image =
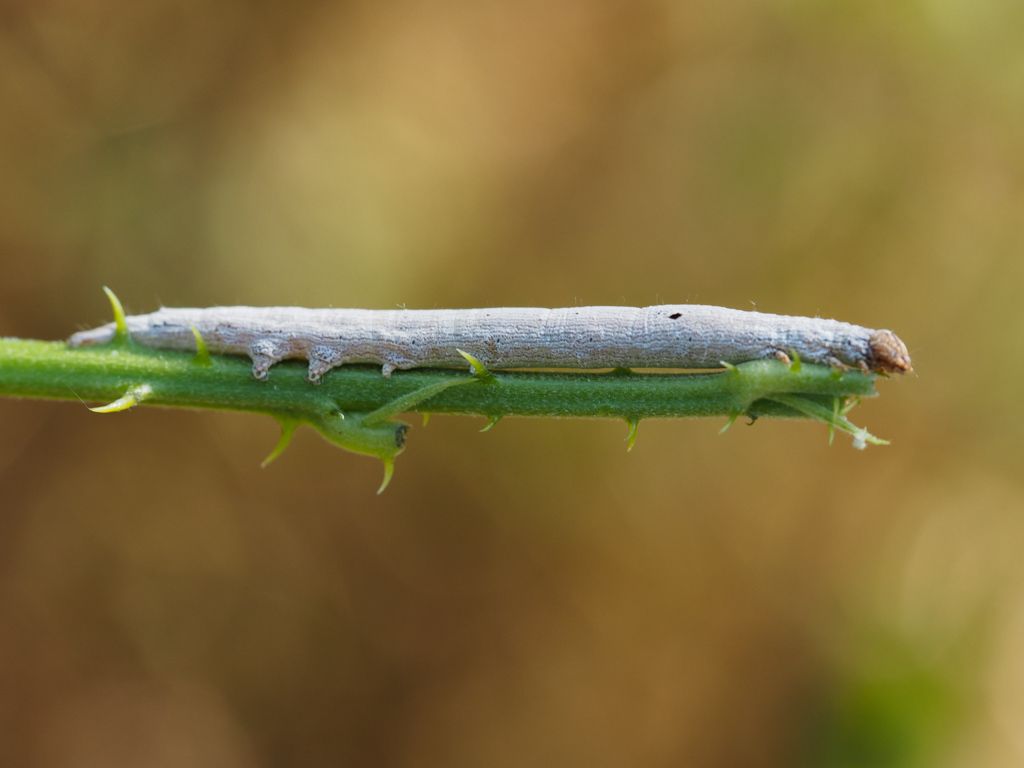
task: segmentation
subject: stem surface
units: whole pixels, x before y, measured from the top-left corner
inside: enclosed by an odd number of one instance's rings
[[[274,367],[267,382],[254,381],[247,358],[213,355],[205,365],[190,353],[117,345],[71,350],[64,343],[0,338],[0,396],[105,402],[117,399],[133,386],[148,385],[147,405],[278,413],[319,411],[326,406],[345,411],[371,411],[432,384],[458,379],[473,381],[472,373],[429,369],[397,372],[386,379],[375,366],[347,366],[332,372],[318,386],[308,383],[304,363],[283,363]],[[805,416],[793,409],[758,401],[776,395],[807,395],[817,399],[875,396],[874,375],[853,371],[839,373],[827,367],[803,364],[798,371],[775,360],[749,362],[730,370],[710,373],[588,373],[496,372],[470,386],[451,387],[407,409],[413,411],[501,416],[598,417],[636,418],[706,416],[728,416],[755,410],[749,415]]]
[[[852,401],[875,395],[874,374],[807,364],[788,365],[776,360],[753,361],[712,373],[558,372],[488,372],[475,360],[474,371],[419,369],[383,376],[377,366],[345,366],[330,373],[317,386],[307,381],[305,363],[283,363],[273,367],[268,381],[255,381],[247,358],[144,348],[122,338],[105,346],[71,349],[64,343],[0,338],[0,396],[72,400],[107,403],[97,411],[108,413],[140,405],[246,411],[270,414],[281,422],[284,436],[268,461],[282,452],[296,426],[308,423],[331,442],[353,452],[374,456],[385,461],[385,486],[395,457],[403,450],[406,426],[392,417],[403,411],[481,415],[495,422],[503,416],[571,417],[608,417],[624,419],[630,426],[630,447],[641,419],[655,417],[726,416],[730,423],[741,415],[815,419],[852,435],[857,448],[868,442],[883,443],[845,418]]]

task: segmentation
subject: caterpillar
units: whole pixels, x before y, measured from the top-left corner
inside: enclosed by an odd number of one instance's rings
[[[703,305],[660,305],[646,307],[496,308],[415,310],[325,309],[265,307],[162,308],[152,313],[127,317],[127,333],[136,343],[155,348],[195,350],[198,335],[212,353],[250,356],[254,378],[265,381],[273,364],[290,358],[308,361],[308,379],[315,383],[336,366],[353,363],[380,365],[384,377],[396,370],[424,367],[465,367],[465,351],[489,369],[534,368],[596,369],[605,368],[658,368],[703,369],[773,357],[785,360],[792,354],[808,362],[886,373],[900,373],[912,370],[907,346],[889,329],[878,330],[829,319],[789,316]],[[112,323],[72,335],[68,343],[74,347],[107,343],[115,338],[117,327]]]

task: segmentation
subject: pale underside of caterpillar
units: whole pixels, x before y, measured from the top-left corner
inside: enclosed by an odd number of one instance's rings
[[[331,369],[348,363],[379,364],[385,377],[397,369],[466,367],[461,350],[475,357],[489,369],[540,368],[590,369],[613,368],[655,368],[708,369],[765,358],[798,356],[804,361],[887,373],[911,371],[911,361],[906,346],[892,331],[872,329],[828,319],[788,316],[702,305],[664,305],[645,307],[500,308],[421,310],[315,309],[288,307],[163,308],[153,313],[127,317],[128,336],[139,344],[156,348],[195,350],[197,331],[212,353],[250,356],[255,378],[265,380],[272,365],[287,358],[307,360],[309,381],[316,382]],[[116,338],[115,323],[72,335],[70,346],[100,345]]]

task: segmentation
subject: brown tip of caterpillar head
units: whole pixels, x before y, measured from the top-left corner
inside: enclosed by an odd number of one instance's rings
[[[870,358],[870,368],[876,372],[893,373],[903,373],[912,371],[911,359],[905,344],[896,334],[889,330],[877,330],[872,333],[869,340]]]

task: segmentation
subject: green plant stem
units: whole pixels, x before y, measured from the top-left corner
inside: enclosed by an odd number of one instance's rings
[[[62,343],[0,338],[0,396],[105,402],[119,398],[130,388],[145,383],[152,389],[146,405],[250,411],[274,414],[321,410],[327,403],[342,411],[371,411],[433,383],[459,378],[473,380],[468,372],[428,369],[398,372],[387,379],[375,366],[349,366],[336,370],[315,386],[306,381],[303,363],[283,363],[273,369],[269,382],[254,381],[246,358],[212,355],[209,365],[198,364],[193,354],[136,347],[114,346],[71,350]],[[838,375],[829,368],[804,364],[799,373],[776,361],[759,361],[732,371],[698,374],[494,372],[493,380],[447,389],[408,410],[492,416],[603,417],[626,418],[724,416],[755,411],[749,415],[804,416],[795,410],[760,400],[777,394],[808,395],[823,398],[875,395],[873,375],[849,371]]]
[[[424,369],[398,372],[386,379],[375,366],[346,366],[330,373],[319,386],[307,382],[305,364],[285,363],[274,367],[267,382],[255,381],[246,358],[147,349],[124,340],[101,347],[70,349],[63,343],[0,338],[0,396],[112,402],[106,410],[119,410],[136,405],[251,411],[273,415],[292,430],[297,423],[309,423],[330,440],[350,450],[383,458],[387,465],[402,448],[405,426],[389,418],[401,411],[472,414],[494,419],[506,416],[572,417],[612,417],[634,422],[650,417],[736,416],[814,418],[861,437],[870,435],[849,423],[839,406],[849,399],[875,395],[874,375],[813,365],[788,366],[776,360],[755,361],[714,373],[606,373],[478,372]]]

